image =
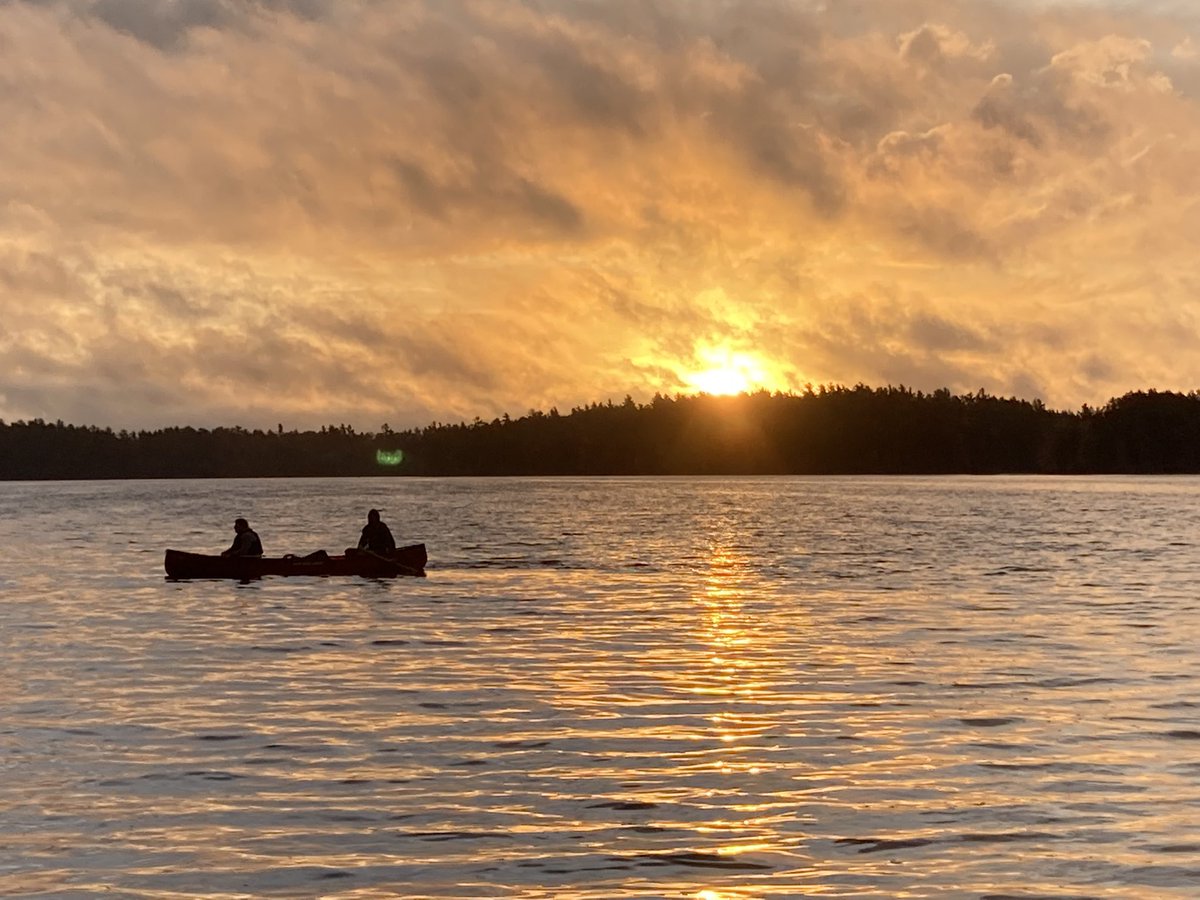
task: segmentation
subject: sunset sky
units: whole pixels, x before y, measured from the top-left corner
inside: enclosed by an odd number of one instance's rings
[[[0,3],[0,419],[42,418],[119,427],[186,425],[402,427],[665,394],[862,382],[1014,395],[1071,410],[1138,388],[1200,389],[1200,4],[1193,2],[986,2],[982,0],[396,0],[56,0]]]

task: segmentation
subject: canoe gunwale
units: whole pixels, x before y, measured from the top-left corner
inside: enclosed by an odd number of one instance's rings
[[[304,576],[313,577],[353,576],[372,578],[387,578],[401,576],[423,577],[427,556],[424,543],[398,548],[389,558],[366,552],[333,556],[233,557],[194,553],[167,548],[163,557],[167,580],[220,579],[250,580],[270,575],[288,577]]]

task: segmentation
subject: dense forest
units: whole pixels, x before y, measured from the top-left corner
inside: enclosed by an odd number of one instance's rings
[[[649,403],[592,404],[561,415],[557,410],[469,423],[431,425],[414,430],[361,433],[343,424],[309,431],[174,427],[134,432],[35,420],[0,423],[0,479],[33,479],[405,475],[534,475],[1086,473],[1200,473],[1200,393],[1131,392],[1098,408],[1071,412],[1051,411],[1041,403],[977,393],[957,396],[944,389],[928,393],[901,387],[860,387],[827,386],[800,394],[759,393],[734,397],[694,396],[656,397]]]

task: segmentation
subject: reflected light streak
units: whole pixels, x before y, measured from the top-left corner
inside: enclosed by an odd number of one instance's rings
[[[738,891],[724,891],[712,889],[703,889],[694,895],[695,900],[744,900],[755,895],[745,893]]]
[[[742,682],[741,671],[756,666],[743,653],[753,645],[752,637],[743,625],[741,594],[736,580],[739,570],[746,561],[730,550],[715,546],[711,554],[702,592],[697,598],[704,608],[706,627],[703,639],[712,649],[710,661],[716,669],[719,679],[727,690],[737,694],[737,685]]]
[[[739,551],[718,543],[711,547],[700,590],[694,595],[701,612],[698,640],[709,648],[703,677],[691,687],[692,693],[722,707],[708,717],[716,743],[705,759],[704,768],[728,780],[729,790],[739,795],[736,801],[731,795],[725,806],[727,813],[735,810],[745,815],[732,819],[721,819],[696,828],[728,842],[712,848],[714,853],[727,857],[772,850],[779,836],[776,829],[760,820],[764,799],[755,784],[775,767],[766,763],[760,737],[779,728],[764,701],[772,691],[773,680],[764,672],[771,658],[762,644],[767,636],[755,628],[753,618],[745,611],[743,586],[748,560]],[[740,893],[710,891],[696,896],[719,898],[743,897]]]

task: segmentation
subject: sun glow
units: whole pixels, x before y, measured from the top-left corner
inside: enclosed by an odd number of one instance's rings
[[[765,387],[769,377],[764,362],[755,355],[723,348],[703,348],[697,354],[708,367],[699,371],[683,375],[683,381],[690,389],[713,395],[733,395],[752,391]]]

